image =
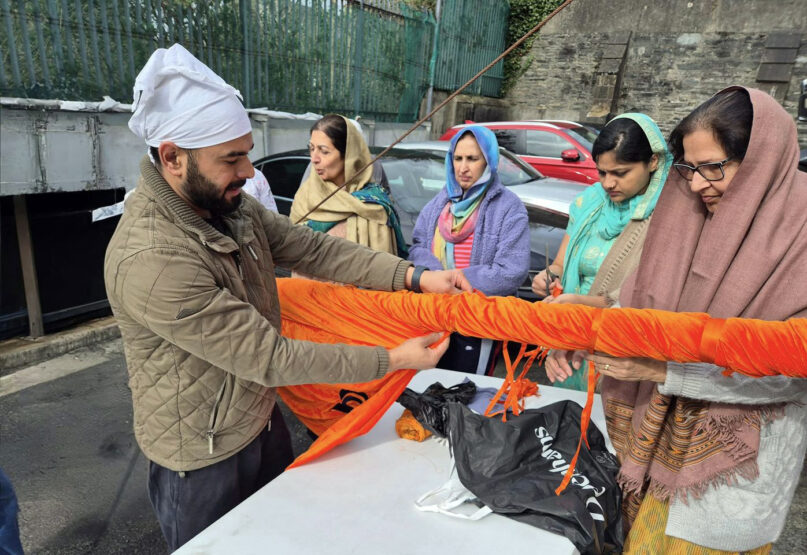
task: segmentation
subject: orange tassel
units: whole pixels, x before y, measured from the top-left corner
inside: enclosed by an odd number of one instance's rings
[[[525,377],[530,367],[538,356],[545,358],[546,352],[540,347],[526,353],[527,344],[522,344],[518,355],[515,361],[511,361],[507,343],[505,340],[503,350],[506,368],[506,376],[502,385],[489,403],[484,414],[489,417],[501,413],[503,421],[507,422],[507,413],[509,409],[517,417],[524,409],[524,398],[538,393],[538,385]],[[515,371],[525,354],[526,356],[523,369],[518,378],[515,378]],[[494,409],[504,395],[503,408],[494,412]]]

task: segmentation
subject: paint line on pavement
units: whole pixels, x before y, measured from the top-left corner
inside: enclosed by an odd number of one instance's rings
[[[25,389],[51,381],[88,369],[122,355],[123,351],[121,341],[117,339],[102,344],[102,349],[95,348],[91,349],[83,348],[14,372],[9,375],[0,377],[0,398],[16,393]]]

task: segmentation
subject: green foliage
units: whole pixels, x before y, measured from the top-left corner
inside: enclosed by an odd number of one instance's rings
[[[421,10],[427,10],[433,13],[436,7],[437,0],[402,0],[405,4],[414,9]]]
[[[507,37],[507,46],[513,44],[535,26],[561,4],[564,0],[510,0],[510,8]],[[537,35],[531,37],[506,57],[504,67],[504,78],[503,93],[506,94],[513,86],[529,65],[531,57],[527,56]]]

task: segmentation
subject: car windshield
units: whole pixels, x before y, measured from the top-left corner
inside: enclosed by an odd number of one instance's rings
[[[500,154],[498,171],[500,180],[503,185],[508,186],[518,185],[544,178],[539,172],[523,162],[515,156],[504,149],[500,149]]]
[[[415,157],[397,158],[384,157],[381,162],[388,181],[391,195],[399,207],[416,218],[422,209],[442,188],[445,184],[444,163],[438,158],[419,158]]]
[[[519,185],[541,179],[545,177],[531,166],[523,161],[511,152],[503,148],[500,148],[500,154],[498,171],[500,179],[503,185],[508,186]],[[427,146],[417,149],[443,157],[446,155],[447,149],[438,149]],[[443,170],[442,169],[440,177],[441,181],[440,186],[444,185],[445,181]]]
[[[590,152],[592,151],[593,143],[597,137],[597,133],[589,128],[583,127],[567,128],[566,132],[575,139]]]

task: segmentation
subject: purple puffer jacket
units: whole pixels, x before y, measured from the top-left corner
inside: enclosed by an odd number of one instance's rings
[[[490,188],[479,206],[480,213],[476,224],[470,260],[470,266],[462,270],[472,286],[489,296],[495,295],[502,296],[515,294],[528,275],[530,260],[529,225],[527,212],[521,200],[503,185],[496,183]],[[430,270],[443,270],[441,263],[432,253],[432,241],[440,212],[449,201],[445,187],[420,212],[413,233],[413,244],[409,252],[409,260]]]

